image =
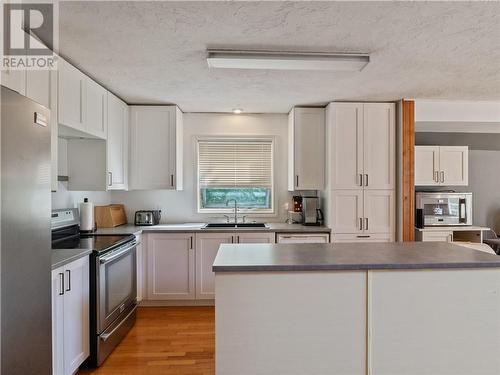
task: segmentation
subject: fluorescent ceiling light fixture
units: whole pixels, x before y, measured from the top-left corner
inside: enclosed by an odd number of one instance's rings
[[[207,61],[210,68],[247,69],[291,70],[350,71],[360,71],[369,63],[369,54],[363,54],[325,53],[321,52],[283,52],[248,50],[239,50],[207,49]]]
[[[240,114],[244,111],[240,108],[236,108],[231,111],[235,114]]]

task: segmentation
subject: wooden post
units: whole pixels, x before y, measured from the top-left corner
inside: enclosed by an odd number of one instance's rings
[[[408,100],[402,100],[402,143],[403,147],[402,154],[402,193],[403,237],[403,241],[414,241],[415,229],[415,196],[414,173],[415,160],[414,159],[415,133],[414,101]]]

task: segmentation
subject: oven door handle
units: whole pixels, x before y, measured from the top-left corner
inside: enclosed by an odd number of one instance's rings
[[[105,341],[117,331],[130,316],[130,315],[134,313],[137,308],[137,304],[136,306],[135,304],[133,308],[122,321],[108,333],[101,334],[100,337],[102,341]]]
[[[101,265],[102,264],[105,264],[110,262],[120,257],[124,254],[128,252],[133,248],[137,246],[135,241],[129,245],[125,246],[121,250],[117,250],[106,256],[101,257],[99,261]]]

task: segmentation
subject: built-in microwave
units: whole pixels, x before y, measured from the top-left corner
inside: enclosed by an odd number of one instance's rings
[[[472,193],[446,192],[416,192],[416,207],[417,217],[416,222],[424,226],[461,226],[472,225]]]

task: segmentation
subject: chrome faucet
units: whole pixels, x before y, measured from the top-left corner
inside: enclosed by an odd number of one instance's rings
[[[230,199],[226,201],[226,206],[229,206],[229,203],[233,201],[234,201],[234,223],[237,224],[237,216],[238,204],[236,199]]]

